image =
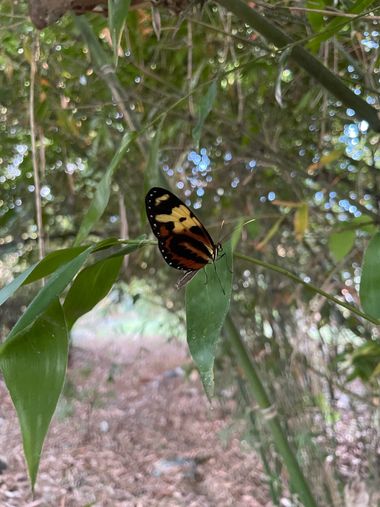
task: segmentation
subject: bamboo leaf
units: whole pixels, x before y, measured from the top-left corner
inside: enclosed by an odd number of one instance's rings
[[[38,264],[39,263],[35,263],[18,276],[12,282],[5,286],[0,290],[0,306],[10,297],[14,294],[14,293],[20,286],[24,284],[27,279],[31,274]]]
[[[199,107],[198,119],[196,125],[193,129],[192,134],[193,139],[196,147],[199,148],[199,144],[202,130],[205,122],[209,114],[212,110],[213,105],[217,94],[217,80],[214,80],[209,87],[205,95],[201,99]]]
[[[307,169],[308,174],[312,174],[318,170],[323,168],[327,165],[339,159],[344,154],[344,150],[343,148],[339,148],[339,149],[334,150],[322,156],[318,162],[309,165]]]
[[[306,14],[308,20],[313,31],[316,32],[322,28],[324,20],[323,19],[323,15],[317,12],[310,12],[309,10]],[[306,0],[306,7],[309,9],[316,9],[321,10],[325,8],[326,2],[323,0]]]
[[[308,46],[313,52],[317,52],[319,48],[321,43],[335,36],[339,32],[350,27],[350,22],[345,23],[341,17],[337,17],[330,20],[324,27],[320,26],[318,30],[318,26],[314,31],[321,31],[321,34],[309,41]],[[359,14],[366,11],[374,2],[374,0],[360,0],[353,2],[352,7],[346,11],[350,14]]]
[[[83,252],[68,263],[62,266],[52,275],[46,284],[38,293],[29,305],[23,314],[12,329],[8,336],[8,340],[12,336],[19,333],[34,322],[38,318],[41,316],[50,305],[54,299],[56,299],[70,282],[91,253],[93,247],[89,247]]]
[[[337,232],[330,234],[328,243],[330,251],[332,255],[336,261],[340,261],[349,253],[353,246],[355,241],[356,233],[354,229],[350,230],[345,230]]]
[[[129,11],[130,4],[130,0],[108,0],[108,5],[109,23],[112,42],[114,54],[114,62],[116,67],[118,60],[118,52],[120,45],[122,33],[125,25],[127,16]]]
[[[77,319],[92,309],[99,301],[105,297],[112,287],[118,276],[124,258],[120,256],[101,260],[83,269],[76,277],[65,299],[64,308],[68,328],[71,329]]]
[[[213,369],[215,354],[215,345],[220,336],[221,330],[228,312],[232,288],[232,258],[231,245],[229,241],[224,247],[224,256],[219,258],[214,265],[210,264],[204,268],[205,274],[202,269],[186,286],[186,305],[187,339],[190,352],[200,374],[205,391],[209,399],[213,396],[214,388],[214,376]]]
[[[284,221],[285,217],[281,217],[277,220],[266,234],[264,238],[255,247],[257,251],[261,251],[265,248],[268,243],[277,233],[282,222]]]
[[[11,282],[0,290],[0,306],[21,286],[31,283],[49,275],[55,271],[61,266],[76,257],[88,247],[82,246],[80,247],[76,247],[58,250],[48,254],[40,261],[34,264],[28,268]],[[117,239],[110,238],[98,243],[93,247],[93,251],[97,251],[114,245],[118,243]]]
[[[107,65],[111,65],[109,56],[107,52],[103,48],[99,41],[98,37],[94,33],[90,24],[85,16],[75,16],[75,23],[80,33],[88,47],[90,54],[92,63],[97,71],[101,71]]]
[[[140,248],[144,245],[144,240],[142,237],[127,242],[126,246],[115,252],[111,252],[108,256],[85,268],[77,275],[66,296],[64,304],[64,310],[68,327],[70,330],[77,319],[92,309],[99,301],[105,297],[112,287],[117,278],[125,255],[127,255]]]
[[[309,224],[309,209],[307,203],[302,203],[296,210],[294,218],[294,228],[295,236],[298,241],[302,241],[303,238],[308,228]]]
[[[376,342],[370,341],[356,349],[352,354],[351,360],[354,370],[347,380],[351,380],[357,377],[361,378],[362,380],[369,381],[380,375],[380,345]]]
[[[83,219],[77,236],[74,245],[77,246],[87,237],[93,227],[101,217],[108,204],[109,199],[111,192],[111,188],[113,175],[119,164],[127,151],[134,136],[133,134],[128,132],[124,135],[120,145],[105,173],[98,185],[93,199]]]
[[[367,215],[363,214],[361,216],[357,217],[356,217],[352,220],[352,224],[355,225],[355,228],[359,229],[368,233],[372,236],[373,235],[377,232],[377,228],[372,218]]]
[[[377,232],[370,241],[364,256],[360,286],[360,298],[362,307],[365,312],[371,316],[380,319],[380,232]]]
[[[68,349],[68,335],[63,312],[59,302],[56,298],[43,314],[30,326],[23,329],[4,342],[0,351],[0,366],[4,375],[4,379],[16,409],[21,429],[24,451],[28,467],[30,479],[33,487],[36,479],[43,443],[63,385],[66,370]]]
[[[40,261],[32,265],[17,277],[9,284],[0,290],[0,306],[21,286],[35,281],[49,275],[53,272],[60,266],[66,263],[75,257],[85,249],[85,247],[77,247],[75,248],[69,248],[55,251],[47,255]]]
[[[154,137],[150,144],[148,160],[146,168],[144,172],[144,189],[146,194],[149,189],[155,186],[168,186],[165,178],[162,172],[159,167],[159,150],[161,139],[161,135],[162,129],[166,116],[165,114],[161,119],[159,123]]]

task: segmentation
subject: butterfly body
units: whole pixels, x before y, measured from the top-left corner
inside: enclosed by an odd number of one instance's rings
[[[221,248],[219,243],[215,244],[204,226],[191,210],[177,197],[168,190],[158,187],[153,187],[147,194],[145,199],[147,216],[153,232],[158,240],[159,248],[167,264],[174,268],[188,272],[195,272],[201,269],[209,263],[215,261]]]

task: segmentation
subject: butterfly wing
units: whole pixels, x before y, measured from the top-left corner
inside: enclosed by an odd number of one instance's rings
[[[207,231],[200,221],[188,207],[178,198],[166,189],[154,187],[147,194],[145,199],[147,216],[153,232],[157,238],[159,243],[159,248],[165,261],[172,267],[187,271],[195,271],[202,268],[215,257],[216,247],[212,239]]]

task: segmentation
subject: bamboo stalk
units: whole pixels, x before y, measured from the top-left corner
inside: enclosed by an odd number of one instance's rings
[[[285,269],[279,266],[251,257],[235,252],[234,255],[235,257],[263,267],[281,274],[292,280],[317,293],[329,300],[343,307],[351,312],[357,316],[362,318],[376,325],[380,325],[380,320],[374,318],[363,312],[357,308],[349,304],[342,301],[319,288],[314,285],[304,281],[296,275]]]
[[[37,69],[37,62],[39,58],[39,35],[35,33],[33,42],[30,69],[30,82],[29,111],[30,133],[33,173],[36,216],[38,239],[39,259],[41,260],[45,254],[45,243],[43,222],[42,215],[41,190],[39,165],[37,159],[37,150],[36,141],[37,131],[35,117],[35,84]]]
[[[305,507],[317,507],[317,504],[295,456],[283,431],[275,408],[271,403],[254,365],[251,360],[239,333],[230,315],[228,315],[225,324],[225,331],[237,360],[245,375],[250,391],[260,408],[272,435],[273,441],[280,456],[281,456],[289,474],[291,484]]]

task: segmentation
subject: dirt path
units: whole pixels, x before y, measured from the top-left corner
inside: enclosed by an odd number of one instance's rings
[[[73,348],[66,387],[44,448],[34,500],[30,493],[22,454],[21,441],[13,409],[3,382],[0,386],[0,430],[1,458],[8,466],[0,476],[0,507],[83,507],[87,506],[106,507],[184,506],[189,507],[224,506],[269,507],[268,492],[257,456],[248,446],[244,446],[229,430],[232,420],[228,407],[211,410],[202,392],[197,376],[193,374],[186,379],[179,365],[189,364],[184,345],[145,340],[143,344],[136,341],[126,348],[110,344],[106,349],[83,350],[77,347]]]

